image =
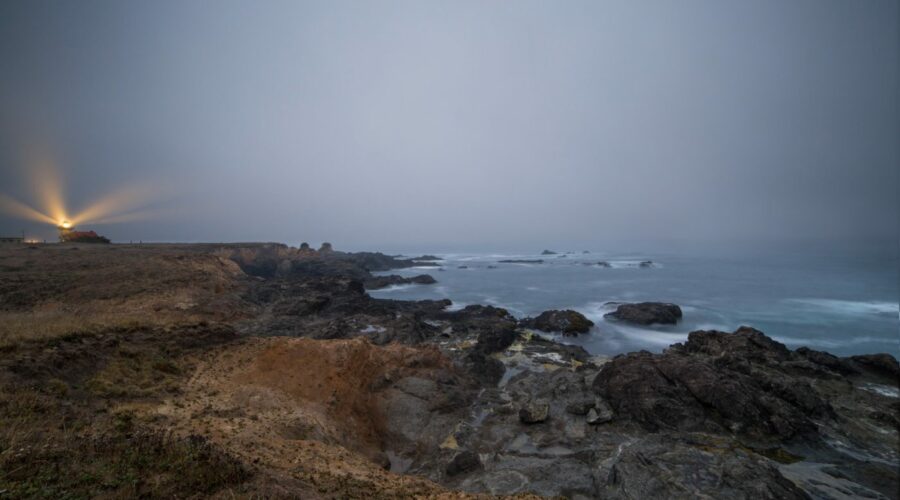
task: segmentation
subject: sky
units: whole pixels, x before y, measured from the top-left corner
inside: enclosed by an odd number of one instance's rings
[[[0,193],[39,207],[34,187],[57,181],[72,214],[111,193],[143,192],[95,223],[79,224],[120,241],[330,241],[339,249],[442,249],[659,247],[668,245],[785,246],[801,241],[885,243],[896,249],[900,227],[900,129],[898,4],[897,0],[528,1],[157,1],[0,1]],[[24,220],[0,213],[0,233],[56,237],[52,225]],[[114,216],[135,211],[149,214],[142,220]]]

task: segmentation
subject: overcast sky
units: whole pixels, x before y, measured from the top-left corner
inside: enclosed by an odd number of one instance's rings
[[[894,0],[574,1],[377,2],[79,1],[2,1],[0,11],[0,192],[35,203],[26,183],[38,156],[62,169],[67,206],[73,212],[121,186],[156,186],[150,205],[169,210],[149,221],[90,226],[116,240],[333,242],[337,248],[602,248],[619,244],[656,245],[671,241],[777,245],[805,239],[898,241],[900,139],[898,2]],[[54,229],[0,215],[0,233],[27,232],[52,237]]]

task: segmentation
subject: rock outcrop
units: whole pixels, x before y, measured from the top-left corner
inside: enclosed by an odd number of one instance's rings
[[[373,276],[365,280],[364,283],[366,289],[372,290],[384,288],[395,285],[412,284],[433,284],[437,282],[432,276],[426,274],[423,274],[411,277],[403,277],[398,275],[378,276]]]
[[[528,328],[532,328],[548,332],[560,332],[566,335],[576,335],[580,333],[587,333],[594,325],[594,323],[581,314],[573,310],[550,310],[542,313],[535,318],[527,318],[521,321],[522,326]]]
[[[674,324],[682,318],[682,312],[680,307],[674,304],[654,302],[642,302],[644,303],[622,304],[618,305],[616,311],[606,314],[605,317],[642,325],[661,324]]]

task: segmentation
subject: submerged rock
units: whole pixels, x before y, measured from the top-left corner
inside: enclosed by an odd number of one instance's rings
[[[557,252],[545,249],[541,253],[541,255],[556,255],[557,253]]]
[[[678,305],[668,303],[650,302],[642,302],[644,303],[622,304],[617,307],[616,311],[606,314],[605,317],[612,318],[637,324],[645,325],[656,324],[674,324],[683,317],[681,309]]]
[[[612,267],[610,263],[606,261],[600,261],[595,264],[598,266],[604,268],[610,268]]]
[[[515,263],[536,264],[541,264],[545,262],[541,259],[508,259],[504,260],[501,260],[497,263]]]
[[[535,318],[527,318],[521,321],[521,325],[527,328],[533,328],[548,332],[561,332],[565,335],[575,335],[589,332],[594,323],[581,314],[573,310],[550,310],[542,313]]]
[[[655,265],[654,264],[653,262],[648,260],[649,261],[643,261],[639,263],[639,267],[642,268],[651,268]]]

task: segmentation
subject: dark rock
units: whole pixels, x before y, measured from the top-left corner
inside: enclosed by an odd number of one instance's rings
[[[542,264],[544,261],[541,259],[509,259],[505,260],[501,260],[497,263],[515,263],[536,264]]]
[[[652,268],[654,265],[655,264],[651,261],[643,261],[639,263],[639,267],[642,268]]]
[[[483,384],[489,386],[496,386],[505,373],[505,368],[502,362],[478,349],[473,349],[463,358],[461,364],[463,370]]]
[[[612,413],[603,414],[599,414],[595,408],[590,408],[587,415],[586,420],[587,424],[595,425],[608,422],[612,420]]]
[[[798,486],[782,475],[771,461],[756,455],[725,447],[714,439],[709,442],[671,435],[655,434],[621,448],[615,459],[601,466],[597,476],[600,490],[593,496],[599,498],[643,499],[690,498],[778,499],[803,500],[810,498]]]
[[[609,404],[603,400],[598,398],[595,402],[593,406],[588,412],[586,421],[589,424],[595,425],[612,421],[614,413]]]
[[[462,266],[458,266],[458,269],[468,269],[468,266],[464,265],[460,265]]]
[[[549,404],[542,402],[537,402],[531,401],[522,406],[519,411],[519,419],[522,423],[531,424],[544,422],[549,418]]]
[[[518,335],[515,324],[501,322],[484,329],[478,336],[478,343],[476,348],[486,354],[490,354],[504,350],[513,344]]]
[[[565,409],[569,413],[574,415],[583,416],[587,415],[594,408],[595,400],[593,399],[582,399],[568,404]]]
[[[606,261],[598,261],[596,265],[603,268],[610,268],[612,267],[610,263]]]
[[[433,284],[437,282],[431,275],[423,274],[408,278],[397,275],[379,276],[372,276],[364,281],[365,288],[371,290],[379,289],[394,285],[411,284]]]
[[[663,354],[641,352],[618,356],[604,366],[594,381],[594,390],[608,401],[617,414],[639,423],[648,430],[673,429],[719,433],[737,433],[754,439],[783,441],[791,438],[815,436],[818,428],[809,418],[816,416],[827,417],[831,409],[804,381],[788,379],[785,373],[772,371],[778,360],[790,358],[790,350],[753,329],[743,328],[732,334],[721,332],[693,332],[684,346],[676,344]],[[735,357],[741,358],[743,363],[734,362]]]
[[[558,253],[550,250],[546,250],[546,249],[541,252],[541,255],[555,255]]]
[[[856,355],[850,357],[850,360],[866,368],[895,379],[900,378],[900,365],[895,357],[886,353],[878,353],[880,354]]]
[[[443,260],[442,258],[432,255],[428,254],[413,258],[412,260],[417,261],[438,261]]]
[[[682,312],[679,306],[674,304],[653,302],[643,302],[645,303],[623,304],[618,306],[615,312],[607,313],[605,317],[612,318],[637,324],[648,325],[656,323],[663,324],[675,324],[678,320],[682,318]]]
[[[521,322],[522,326],[549,332],[561,332],[566,335],[575,335],[579,333],[585,333],[589,332],[594,323],[581,314],[576,311],[570,310],[550,310],[542,313],[536,318],[527,318]]]
[[[825,352],[813,350],[805,347],[800,347],[795,352],[804,358],[813,363],[836,373],[843,375],[856,374],[860,372],[854,368],[848,363],[835,356]]]
[[[453,476],[479,469],[482,465],[479,457],[476,453],[466,450],[460,452],[455,455],[447,466],[445,471],[448,476]]]

